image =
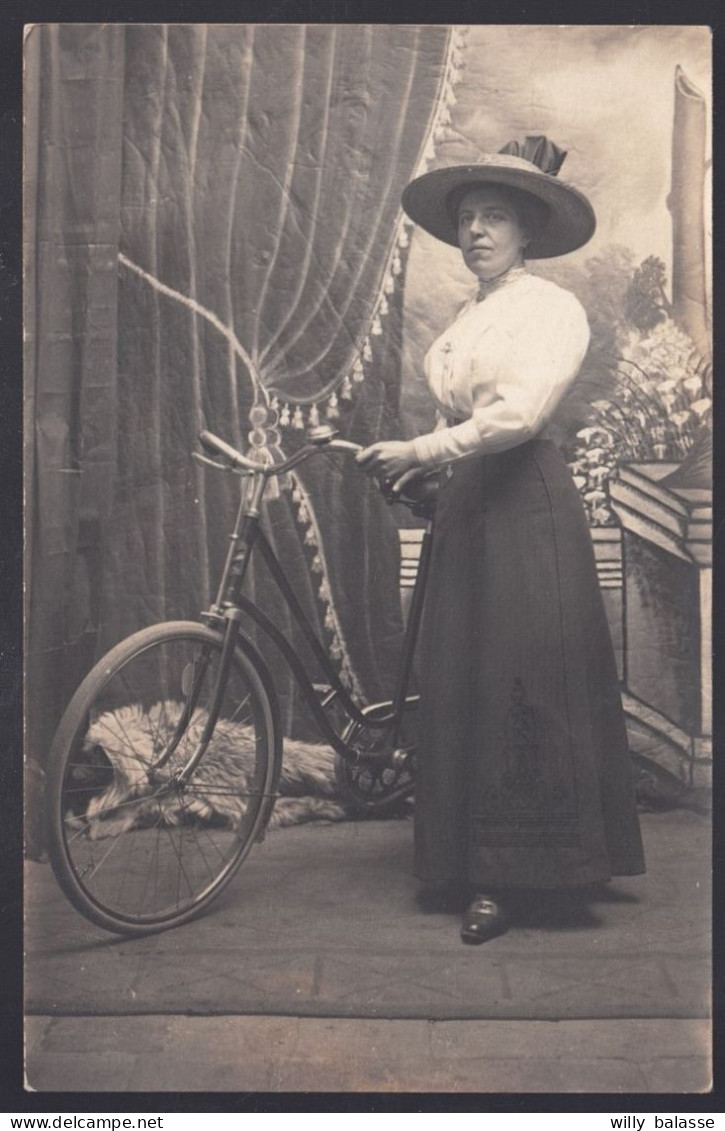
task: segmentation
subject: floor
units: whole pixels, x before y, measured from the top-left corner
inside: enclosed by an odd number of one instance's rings
[[[188,1017],[176,1015],[90,1018],[27,1018],[27,1083],[37,1091],[279,1092],[608,1093],[701,1093],[710,1087],[709,1023],[701,1020],[456,1021],[389,1020],[244,1016]]]
[[[30,864],[27,886],[27,1084],[38,1091],[233,1091],[526,1092],[697,1093],[710,1086],[710,823],[708,817],[681,809],[642,815],[649,874],[617,880],[583,907],[520,908],[511,932],[479,949],[460,946],[455,915],[439,910],[422,913],[410,873],[410,823],[403,821],[300,827],[271,833],[209,915],[176,931],[137,940],[116,940],[88,924],[65,903],[46,864]]]

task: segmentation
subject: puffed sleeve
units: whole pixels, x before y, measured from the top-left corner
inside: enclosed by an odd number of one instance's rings
[[[577,375],[589,343],[589,328],[584,310],[574,295],[557,287],[554,294],[533,294],[512,306],[505,317],[486,327],[470,351],[471,418],[462,423],[421,436],[414,441],[416,456],[422,467],[431,467],[479,453],[495,453],[517,446],[536,435],[550,418]]]

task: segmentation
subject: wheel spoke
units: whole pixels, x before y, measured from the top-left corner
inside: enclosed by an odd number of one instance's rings
[[[176,855],[179,867],[177,871],[176,902],[176,906],[179,907],[179,894],[181,874],[185,877],[190,894],[193,890],[190,883],[182,862],[182,853],[174,839],[172,829],[175,828],[183,829],[183,825],[179,826],[171,826],[164,824],[163,828],[167,833],[172,847]],[[183,841],[183,836],[180,832],[180,841]]]
[[[239,705],[229,719],[229,722],[235,722],[238,716],[240,711],[245,707],[249,701],[250,696],[246,696],[245,698]]]
[[[87,877],[89,881],[93,879],[96,874],[117,847],[120,842],[120,838],[117,837],[111,841],[111,843],[99,862],[93,867],[91,872]]]
[[[208,749],[187,782],[178,780],[178,771],[189,762],[216,688],[222,638],[207,629],[179,625],[145,631],[114,650],[114,659],[100,661],[65,714],[77,713],[72,725],[64,718],[65,747],[53,751],[58,794],[51,802],[51,860],[64,889],[80,911],[94,922],[114,931],[148,931],[183,921],[222,890],[251,846],[260,829],[260,815],[271,810],[274,742],[266,720],[273,717],[264,680],[246,656],[235,656],[221,705],[218,742],[213,733]],[[166,773],[147,782],[148,769],[174,745]],[[82,749],[93,729],[94,754]]]
[[[162,816],[161,811],[153,827],[156,834],[150,865],[146,872],[140,901],[138,907],[138,915],[142,914],[150,877],[153,872],[155,883],[157,878],[159,849],[160,829],[159,827]]]
[[[187,795],[196,796],[218,796],[241,797],[249,797],[260,798],[274,795],[266,794],[260,790],[243,790],[210,786],[193,786],[186,789]]]
[[[114,721],[122,732],[122,736],[115,731],[113,731],[108,723],[103,721],[106,716],[101,716],[97,721],[96,725],[101,724],[116,739],[121,738],[123,745],[127,747],[135,757],[137,761],[143,761],[138,756],[137,745],[133,743],[129,737],[119,713],[114,711],[113,716]]]
[[[114,723],[118,724],[120,730],[114,730],[107,721],[107,717],[111,712],[105,711],[92,722],[92,727],[97,727],[109,734],[112,739],[121,744],[122,748],[126,748],[135,759],[138,761],[137,748],[125,734],[125,732],[121,732],[120,723],[116,714],[113,712],[113,717]],[[100,742],[101,747],[105,752],[105,748]]]

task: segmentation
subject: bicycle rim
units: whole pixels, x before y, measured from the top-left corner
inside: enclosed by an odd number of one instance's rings
[[[179,776],[196,749],[207,721],[221,655],[220,635],[197,625],[180,624],[148,629],[118,646],[92,670],[71,702],[53,744],[49,780],[51,859],[60,884],[77,909],[99,926],[122,933],[146,933],[180,924],[204,909],[229,882],[252,845],[262,833],[272,807],[278,769],[274,704],[266,675],[244,652],[236,651],[219,716],[207,752],[186,782]]]

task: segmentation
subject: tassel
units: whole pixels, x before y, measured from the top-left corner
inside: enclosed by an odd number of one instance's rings
[[[327,417],[331,420],[339,418],[340,414],[338,404],[338,399],[337,395],[334,391],[330,397],[327,404]]]
[[[305,544],[313,546],[315,543],[315,536],[312,527],[309,527],[306,531],[304,536],[304,540]]]
[[[402,269],[402,264],[400,255],[398,251],[396,251],[393,258],[392,269],[392,273],[394,277],[400,276]]]
[[[281,411],[279,418],[279,424],[284,427],[290,425],[290,409],[289,404],[285,403]]]
[[[311,568],[313,572],[321,574],[323,573],[323,567],[321,559],[318,553],[314,554],[311,564]]]
[[[352,397],[352,384],[348,375],[346,375],[343,380],[341,387],[341,398],[345,400],[350,400]]]
[[[340,679],[350,689],[354,688],[355,683],[348,657],[346,657],[341,647]]]
[[[389,312],[389,304],[384,294],[381,298],[379,308],[379,316],[382,317],[386,316]]]
[[[382,334],[382,327],[379,315],[377,313],[373,320],[370,331],[371,335],[378,336]],[[372,355],[369,359],[366,356],[365,360],[366,360],[372,360]]]
[[[265,430],[257,427],[247,433],[247,437],[251,446],[260,451],[266,447],[267,439],[267,434]]]
[[[318,408],[316,404],[313,404],[309,412],[308,422],[311,427],[315,427],[319,425],[320,421]]]
[[[292,419],[292,426],[296,429],[303,429],[304,425],[304,421],[301,406],[298,405],[295,409]]]

